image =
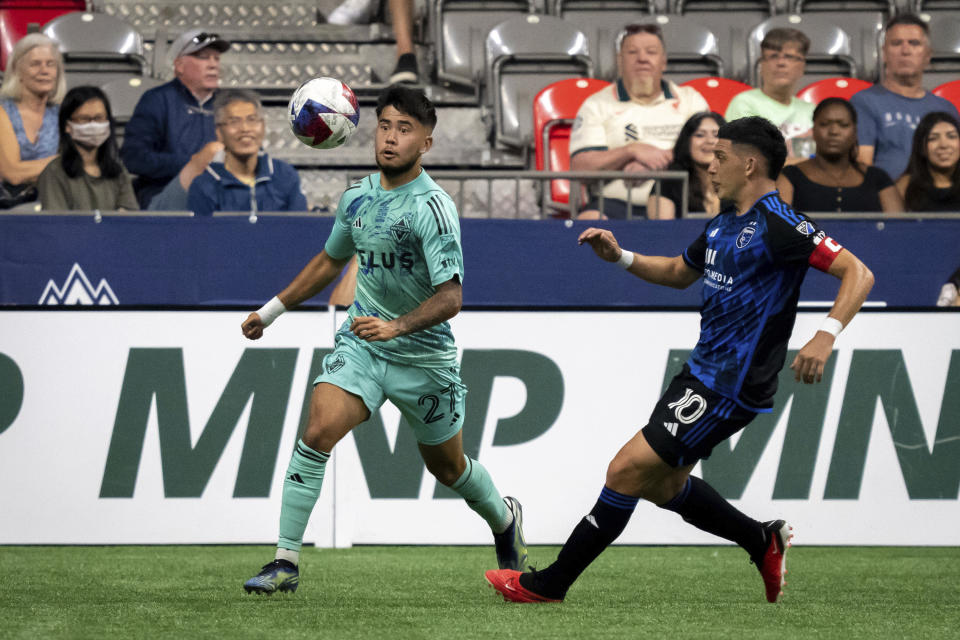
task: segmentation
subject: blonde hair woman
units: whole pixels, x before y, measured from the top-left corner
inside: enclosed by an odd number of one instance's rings
[[[62,57],[56,43],[45,35],[33,32],[17,42],[9,59],[0,92],[0,173],[5,193],[23,201],[31,199],[21,192],[35,183],[39,175],[57,153],[59,139],[58,128],[58,104],[66,92]]]

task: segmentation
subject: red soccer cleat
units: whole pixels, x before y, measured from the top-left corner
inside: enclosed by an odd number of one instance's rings
[[[783,519],[764,523],[763,527],[769,536],[770,540],[768,547],[757,565],[764,582],[767,601],[775,604],[783,594],[783,587],[787,584],[784,577],[787,573],[786,566],[786,554],[791,545],[790,541],[793,537],[792,528]]]
[[[522,572],[509,569],[500,569],[485,571],[485,577],[492,587],[500,593],[506,602],[527,603],[539,603],[562,602],[562,599],[553,599],[542,596],[530,591],[521,585],[519,581]]]

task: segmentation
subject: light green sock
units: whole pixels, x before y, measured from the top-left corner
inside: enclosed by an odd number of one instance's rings
[[[478,462],[464,455],[466,462],[466,468],[464,472],[450,488],[465,499],[468,506],[482,517],[489,525],[494,533],[501,533],[508,528],[513,518],[486,469]]]
[[[299,439],[287,470],[283,488],[278,547],[298,552],[301,548],[304,532],[311,513],[320,495],[326,464],[331,454],[312,450]]]

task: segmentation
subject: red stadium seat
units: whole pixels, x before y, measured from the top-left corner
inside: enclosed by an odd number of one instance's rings
[[[934,89],[933,89],[932,93],[949,101],[954,104],[960,112],[960,80],[955,80],[942,84]]]
[[[838,97],[848,100],[856,93],[864,89],[870,88],[874,84],[864,80],[848,77],[838,77],[834,78],[826,78],[812,83],[799,91],[796,96],[805,101],[816,104],[828,97]]]
[[[681,86],[690,86],[699,92],[707,102],[711,110],[723,116],[732,98],[742,92],[753,88],[749,85],[735,80],[719,77],[702,77],[683,82]]]
[[[587,97],[610,85],[608,81],[591,78],[570,78],[550,84],[537,94],[533,102],[533,111],[536,167],[538,170],[565,171],[569,169],[569,136],[573,121],[580,106]],[[568,180],[552,180],[547,200],[548,206],[565,209],[569,203],[570,184]]]
[[[83,0],[0,0],[0,69],[6,69],[7,60],[18,40],[28,33],[28,26],[35,23],[38,28],[57,16],[74,11],[84,11],[87,3]]]

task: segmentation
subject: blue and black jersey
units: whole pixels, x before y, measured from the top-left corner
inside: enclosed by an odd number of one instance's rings
[[[841,247],[828,238],[815,222],[784,203],[775,191],[762,196],[748,212],[739,215],[733,210],[725,211],[710,220],[702,234],[683,252],[683,259],[690,267],[703,273],[703,285],[700,338],[688,361],[691,373],[709,388],[748,409],[761,412],[770,410],[795,319],[800,287],[809,265],[826,271]]]

